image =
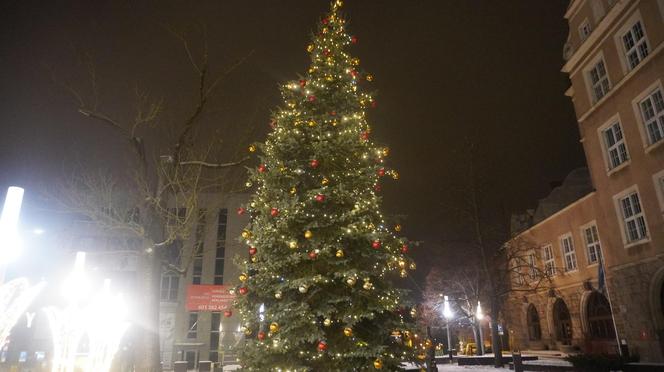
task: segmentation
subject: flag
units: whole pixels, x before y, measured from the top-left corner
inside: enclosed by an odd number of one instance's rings
[[[606,293],[606,285],[605,272],[602,255],[599,256],[598,273],[598,291],[604,295],[604,296],[608,295]]]

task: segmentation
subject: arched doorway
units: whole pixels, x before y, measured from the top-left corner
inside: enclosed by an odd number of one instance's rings
[[[610,305],[605,296],[600,293],[595,291],[589,297],[587,305],[587,312],[588,330],[590,338],[594,340],[611,340],[615,339],[615,329],[613,325],[612,315]]]
[[[556,337],[556,341],[564,345],[571,345],[572,337],[572,326],[571,317],[567,306],[562,299],[558,298],[554,304],[553,309],[553,314]]]
[[[540,319],[536,307],[532,304],[530,304],[527,310],[527,322],[529,341],[537,341],[541,340],[541,332]]]

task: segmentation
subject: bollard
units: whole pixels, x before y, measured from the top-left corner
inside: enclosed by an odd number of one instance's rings
[[[514,366],[514,371],[517,372],[522,372],[524,371],[522,361],[522,356],[520,352],[513,352],[512,354],[512,358]]]
[[[187,372],[187,362],[185,361],[178,361],[174,362],[174,372]]]

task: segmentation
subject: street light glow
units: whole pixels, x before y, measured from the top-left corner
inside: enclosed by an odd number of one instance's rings
[[[448,296],[444,296],[443,315],[448,320],[452,318],[453,316],[452,310],[451,310],[448,298]]]
[[[24,193],[24,188],[13,186],[8,188],[4,204],[0,218],[0,263],[6,263],[15,260],[20,250],[21,241],[17,231],[18,222]]]
[[[476,317],[478,320],[482,320],[484,316],[484,314],[483,314],[480,301],[478,301],[476,312]]]

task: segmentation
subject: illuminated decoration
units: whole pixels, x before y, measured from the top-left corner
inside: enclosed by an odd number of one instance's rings
[[[0,349],[2,349],[12,329],[18,320],[45,286],[43,282],[31,287],[28,280],[24,278],[18,278],[4,284],[0,285]]]
[[[243,236],[246,245],[260,248],[260,262],[252,255],[240,262],[241,272],[248,273],[247,280],[237,286],[239,292],[244,287],[249,295],[237,297],[234,309],[242,319],[241,323],[255,332],[272,330],[270,324],[279,324],[278,333],[270,332],[262,342],[256,337],[247,338],[239,352],[242,369],[247,371],[362,370],[378,367],[388,370],[397,370],[403,361],[416,361],[416,350],[389,337],[394,329],[407,330],[413,327],[413,319],[408,311],[402,311],[403,292],[392,283],[402,273],[397,263],[403,261],[407,270],[412,260],[404,255],[401,247],[408,243],[381,214],[380,184],[393,182],[393,171],[385,162],[388,148],[372,141],[367,109],[375,106],[375,99],[365,88],[372,79],[349,50],[358,40],[345,31],[346,21],[340,11],[343,1],[333,0],[329,14],[320,18],[311,43],[306,48],[312,63],[304,74],[281,85],[282,104],[272,111],[272,128],[263,144],[256,144],[256,168],[249,169],[249,180],[255,191],[246,208],[250,220]],[[264,303],[264,314],[258,311]]]
[[[17,230],[24,192],[23,188],[13,186],[8,188],[0,219],[0,284],[3,280],[3,270],[2,265],[15,260],[20,252],[21,246],[21,241]]]

